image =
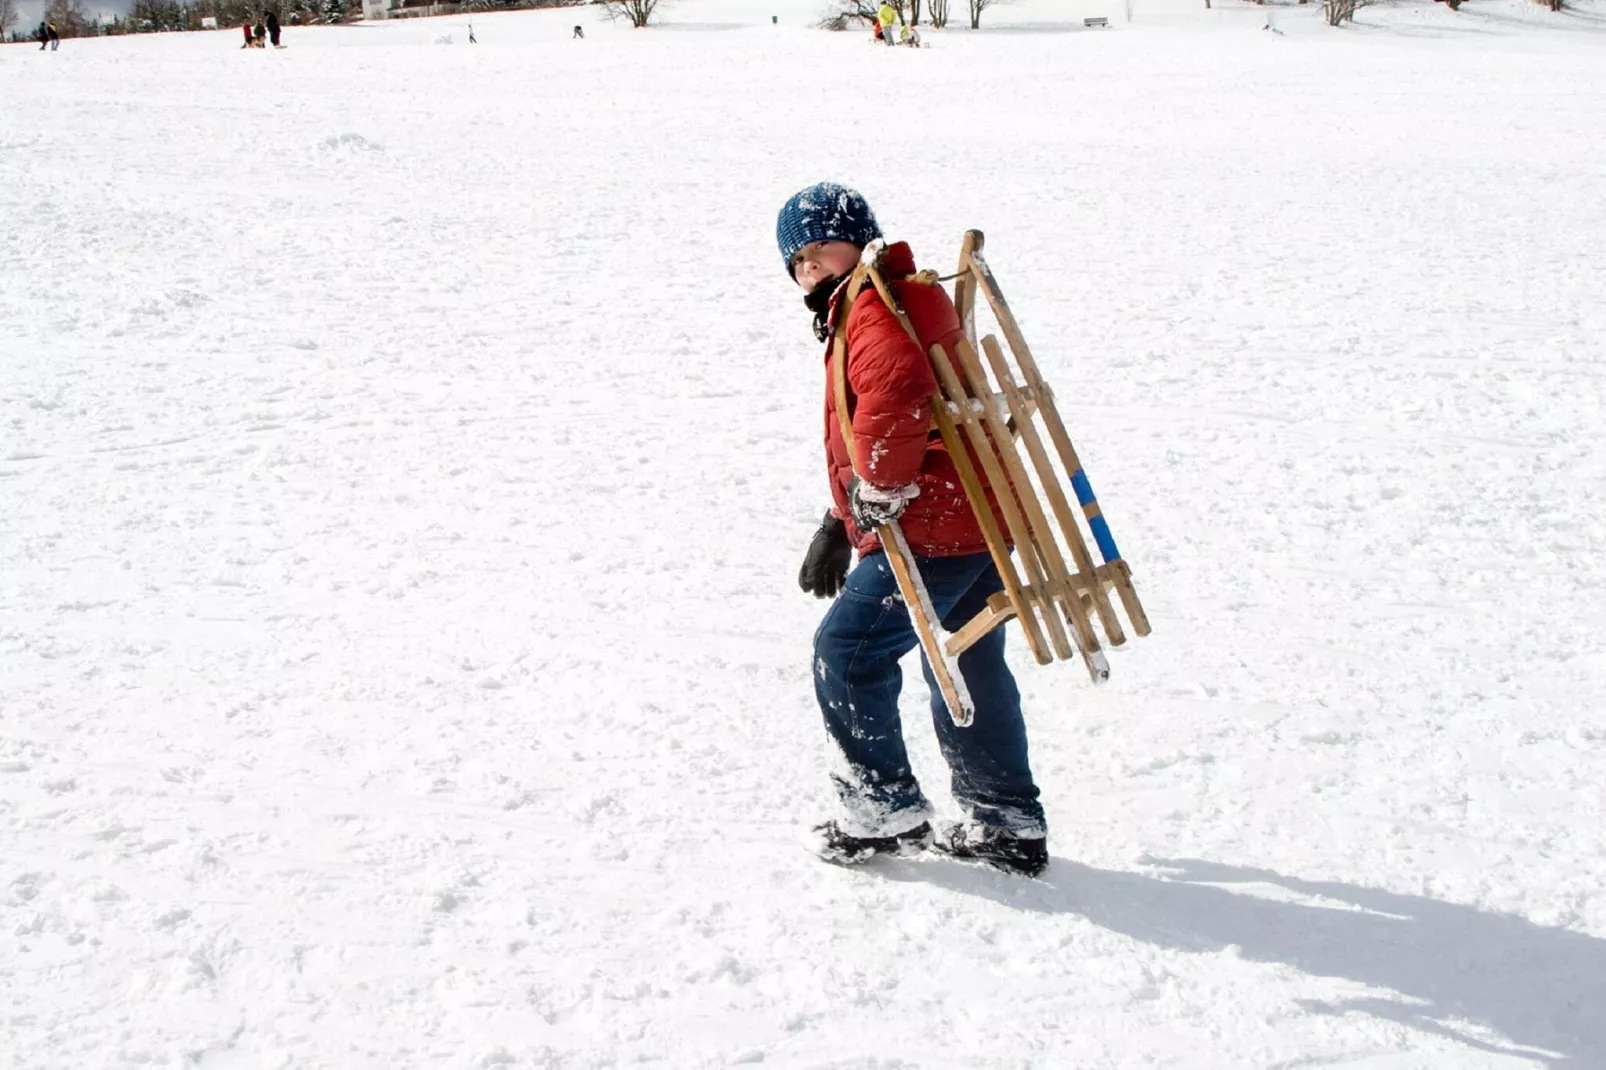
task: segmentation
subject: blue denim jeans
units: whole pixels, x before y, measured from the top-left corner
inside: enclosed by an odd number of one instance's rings
[[[846,762],[833,778],[852,826],[862,834],[893,834],[915,826],[931,812],[908,760],[897,706],[902,682],[899,658],[918,646],[918,637],[884,554],[876,552],[860,560],[819,627],[814,640],[816,691],[827,729]],[[971,727],[955,727],[923,652],[922,660],[938,742],[951,771],[952,796],[977,821],[1029,834],[1045,831],[1044,814],[1029,766],[1026,735],[1018,689],[1005,661],[1005,629],[997,628],[959,657],[959,664],[977,709]],[[977,613],[1003,584],[989,555],[915,559],[944,628],[953,631]]]

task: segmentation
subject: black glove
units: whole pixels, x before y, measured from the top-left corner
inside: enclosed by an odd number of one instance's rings
[[[844,585],[851,561],[852,551],[844,522],[827,512],[811,541],[798,577],[801,589],[819,598],[834,598]]]
[[[884,489],[863,481],[854,476],[848,486],[850,510],[856,526],[863,532],[870,532],[879,526],[897,520],[911,501],[919,495],[919,486],[913,482],[897,488]]]

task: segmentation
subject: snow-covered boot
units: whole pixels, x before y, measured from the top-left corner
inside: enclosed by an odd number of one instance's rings
[[[824,860],[839,864],[858,864],[880,855],[907,856],[918,854],[932,843],[932,829],[929,822],[924,822],[906,831],[895,834],[878,836],[858,835],[843,829],[835,820],[812,827],[808,839],[809,849]]]
[[[1049,859],[1044,834],[1039,830],[1035,834],[1018,832],[978,823],[945,823],[938,830],[931,845],[933,850],[957,859],[983,862],[1005,871],[1032,877],[1038,876],[1047,867]]]

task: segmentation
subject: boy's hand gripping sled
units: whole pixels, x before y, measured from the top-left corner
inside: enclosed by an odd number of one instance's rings
[[[1108,679],[1109,667],[1091,620],[1096,617],[1111,646],[1127,640],[1108,593],[1115,591],[1137,636],[1149,635],[1150,626],[1053,398],[982,255],[984,235],[973,229],[964,236],[953,296],[966,336],[950,355],[938,344],[928,350],[939,386],[932,400],[933,417],[976,516],[1004,586],[977,615],[951,634],[943,630],[902,532],[896,522],[876,529],[954,723],[964,727],[972,722],[975,710],[958,664],[959,656],[994,628],[1016,618],[1038,663],[1071,658],[1074,645],[1096,684]],[[883,242],[869,245],[839,308],[848,310],[867,284],[872,285],[918,345],[919,339],[878,268]],[[846,331],[836,331],[832,378],[837,412],[848,453],[853,454],[853,434],[847,404]],[[974,318],[977,293],[984,297],[1004,335],[1017,367],[1012,368],[995,336],[980,339],[987,366],[978,357]],[[1095,566],[1063,484],[1069,482],[1103,563]],[[1034,420],[1039,418],[1065,473],[1058,472]],[[999,528],[985,492],[991,488],[1009,535]],[[912,281],[937,286],[935,273],[920,273]],[[1037,481],[1035,485],[1018,448],[1023,447]],[[1016,570],[1011,542],[1024,574]]]

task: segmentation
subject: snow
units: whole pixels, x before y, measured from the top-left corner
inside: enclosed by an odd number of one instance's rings
[[[1606,6],[1586,0],[1560,16],[1516,0],[1369,7],[1340,32],[1304,8],[1033,2],[988,11],[982,32],[932,31],[919,53],[811,30],[813,1],[681,0],[662,29],[634,33],[577,10],[474,16],[475,47],[456,18],[286,31],[286,51],[244,52],[226,31],[0,48],[0,1063],[22,1067],[451,1067],[1474,1068],[1606,1066],[1606,460],[1600,236],[1606,233]],[[796,590],[795,572],[824,503],[819,346],[773,247],[774,211],[791,192],[829,176],[864,190],[888,234],[946,272],[967,226],[987,232],[987,254],[1066,413],[1156,631],[1111,653],[1112,680],[1096,691],[1076,664],[1037,668],[1014,643],[1055,861],[1040,882],[932,859],[840,870],[809,859],[795,840],[825,803],[825,747],[808,675],[819,604]],[[905,719],[929,792],[944,795],[922,687],[911,675]]]

